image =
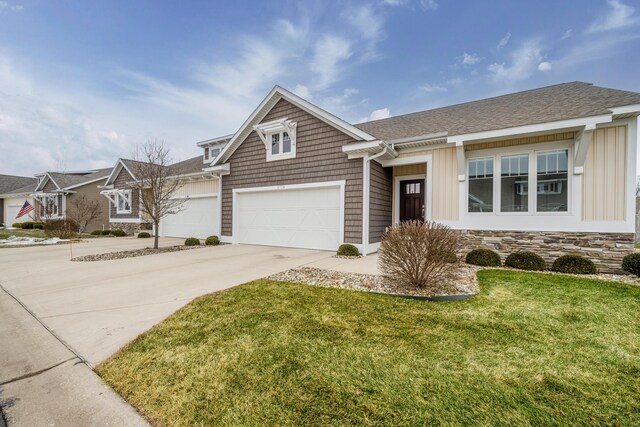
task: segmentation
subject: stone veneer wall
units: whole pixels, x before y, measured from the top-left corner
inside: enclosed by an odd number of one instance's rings
[[[476,248],[488,248],[497,251],[501,256],[503,260],[511,253],[518,251],[529,251],[537,253],[545,259],[549,266],[557,258],[562,255],[569,254],[581,255],[593,260],[600,272],[607,273],[624,273],[621,268],[622,257],[634,251],[634,233],[560,232],[531,232],[511,231],[461,230],[461,241],[464,255],[469,251]]]
[[[133,235],[139,231],[144,230],[149,230],[152,228],[150,224],[144,223],[136,223],[114,222],[110,222],[110,229],[113,230],[120,229],[126,232],[127,235]]]

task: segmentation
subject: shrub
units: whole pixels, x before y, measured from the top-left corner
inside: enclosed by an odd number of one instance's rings
[[[360,255],[359,251],[354,245],[350,244],[342,244],[341,246],[340,244],[338,251],[337,250],[337,255],[344,256],[358,256]]]
[[[191,237],[186,239],[184,244],[187,246],[196,246],[200,245],[200,240],[194,237]]]
[[[44,224],[44,231],[47,236],[51,238],[56,237],[63,239],[69,239],[73,237],[78,231],[78,225],[74,221],[67,219],[48,219]]]
[[[479,266],[501,266],[501,259],[499,254],[495,251],[488,249],[474,249],[469,252],[466,256],[465,261],[468,264]]]
[[[123,237],[127,235],[125,231],[120,229],[114,229],[116,230],[111,230],[111,234],[114,236],[119,237]]]
[[[22,224],[20,223],[13,223],[12,226],[14,228],[22,228]]]
[[[32,222],[24,222],[21,224],[21,228],[24,229],[33,229],[34,227],[34,223]]]
[[[218,236],[208,236],[205,241],[205,245],[211,245],[216,246],[214,245],[219,245],[220,242]]]
[[[624,270],[637,276],[640,276],[640,253],[635,253],[627,255],[623,258],[622,265],[623,270]]]
[[[111,234],[111,230],[101,230],[101,235],[106,236]]]
[[[422,288],[432,286],[449,276],[455,267],[451,260],[451,255],[456,253],[458,248],[458,234],[447,226],[434,222],[407,221],[388,228],[383,237],[379,251],[379,261],[384,281],[401,287],[416,288]]]
[[[96,236],[102,235],[103,231],[104,230],[95,230],[90,233],[90,234]]]
[[[590,260],[582,256],[576,255],[563,255],[553,262],[551,270],[557,272],[575,274],[597,274],[597,269],[594,263]]]
[[[44,228],[44,223],[40,222],[34,222],[33,227],[35,229],[43,230]]]
[[[150,238],[151,236],[151,234],[147,232],[141,232],[136,236],[139,238]]]
[[[532,252],[525,252],[516,252],[511,254],[506,258],[505,262],[505,266],[521,270],[538,271],[546,270],[547,266],[545,261],[542,257],[537,254]]]

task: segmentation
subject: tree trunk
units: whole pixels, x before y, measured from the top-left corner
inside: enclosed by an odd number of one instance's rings
[[[155,230],[154,237],[154,249],[158,249],[159,243],[159,224],[158,222],[154,222],[154,232]]]

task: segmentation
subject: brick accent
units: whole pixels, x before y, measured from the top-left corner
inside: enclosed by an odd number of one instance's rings
[[[262,121],[267,122],[285,117],[297,123],[297,135],[296,158],[266,162],[266,149],[256,132],[251,132],[229,159],[231,174],[223,177],[222,186],[222,236],[232,236],[232,189],[280,185],[286,185],[345,180],[345,241],[351,243],[362,243],[362,159],[349,160],[346,154],[342,152],[342,146],[355,140],[352,138],[288,102],[280,99]]]
[[[379,243],[386,228],[392,225],[392,192],[393,182],[392,178],[393,168],[383,168],[378,162],[370,161],[370,204],[369,227],[369,243]]]
[[[495,250],[500,254],[503,260],[511,253],[518,251],[532,251],[543,257],[549,266],[559,256],[569,254],[582,255],[593,261],[601,272],[608,273],[623,273],[621,266],[622,258],[634,251],[634,233],[561,232],[543,231],[538,232],[471,230],[461,230],[461,241],[463,248],[463,254],[473,249],[480,248],[487,248]]]
[[[111,222],[108,227],[112,230],[120,229],[124,231],[129,235],[133,235],[138,232],[142,230],[150,230],[151,228],[150,224],[144,223],[132,223],[122,222],[124,223],[116,222]]]

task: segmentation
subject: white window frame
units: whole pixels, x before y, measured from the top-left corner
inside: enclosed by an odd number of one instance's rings
[[[466,167],[467,175],[469,168],[469,160],[493,157],[494,161],[493,182],[493,212],[469,212],[468,202],[469,192],[469,179],[465,180],[465,215],[496,216],[567,216],[572,214],[572,188],[571,171],[573,170],[572,141],[556,141],[556,142],[499,148],[495,149],[471,151],[467,152]],[[529,194],[528,201],[528,210],[524,212],[501,212],[501,157],[528,153],[529,159],[528,189],[537,188],[537,153],[561,151],[566,149],[568,153],[567,184],[567,211],[537,212],[537,190],[533,195]]]
[[[284,130],[277,132],[273,132],[266,134],[267,138],[269,142],[269,147],[267,150],[267,161],[271,161],[289,159],[296,157],[296,152],[295,145],[293,142],[293,140],[286,130]],[[278,144],[279,148],[277,154],[273,154],[271,145],[272,137],[275,135],[279,135],[279,140]],[[284,138],[284,134],[287,134],[290,140],[291,147],[289,152],[283,152]]]
[[[49,217],[56,218],[61,217],[60,213],[61,209],[58,194],[53,193],[51,194],[45,194],[43,198],[44,212],[46,217],[49,203],[50,200],[54,201],[51,205],[55,207],[55,213],[50,213]]]
[[[124,190],[121,192],[116,193],[116,214],[130,214],[132,211],[132,190]],[[126,204],[128,201],[129,209],[120,209],[120,200],[123,199]]]
[[[465,209],[467,214],[492,214],[496,212],[496,193],[495,195],[496,187],[496,155],[481,155],[483,156],[471,157],[466,158],[466,172],[467,176],[466,189],[466,200],[465,198],[466,205]],[[493,163],[492,182],[493,189],[492,210],[491,212],[473,212],[469,211],[469,185],[471,181],[470,176],[469,169],[470,171],[469,165],[471,160],[485,160],[487,159],[491,159]],[[485,176],[486,179],[486,173]]]
[[[273,121],[256,125],[253,127],[265,146],[266,152],[266,162],[289,159],[296,157],[297,136],[297,123],[284,118]],[[278,154],[272,154],[272,148],[271,144],[272,140],[272,135],[279,135],[279,150]],[[283,136],[286,132],[291,142],[291,150],[286,153],[282,153],[283,143]]]

